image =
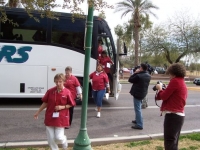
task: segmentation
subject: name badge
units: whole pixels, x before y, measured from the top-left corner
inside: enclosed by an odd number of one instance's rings
[[[53,112],[53,116],[51,117],[55,118],[58,118],[59,116],[59,112]]]
[[[107,63],[106,67],[108,68],[112,68],[111,67],[110,63]]]

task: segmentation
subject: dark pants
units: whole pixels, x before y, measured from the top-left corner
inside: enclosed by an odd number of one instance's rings
[[[73,119],[73,116],[74,106],[69,108],[70,118],[70,127]]]
[[[113,91],[113,78],[111,73],[107,73],[107,74],[109,81],[111,94]]]
[[[180,134],[181,129],[184,122],[184,118],[186,117],[182,116],[181,116],[171,113],[165,115],[164,126],[164,142],[165,150],[178,150],[178,142]]]

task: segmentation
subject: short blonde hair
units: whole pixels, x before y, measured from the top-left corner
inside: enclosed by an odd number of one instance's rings
[[[96,69],[97,71],[98,66],[102,66],[101,67],[102,70],[100,71],[104,71],[103,65],[99,63],[98,65],[97,63]]]
[[[72,72],[72,67],[68,66],[65,68],[65,71],[69,71]]]
[[[65,79],[65,75],[63,73],[59,73],[55,75],[54,78],[54,82],[57,80],[62,79],[64,83]]]

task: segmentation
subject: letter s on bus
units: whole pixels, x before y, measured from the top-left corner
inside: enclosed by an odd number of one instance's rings
[[[29,57],[28,53],[27,52],[27,51],[31,51],[32,49],[33,48],[29,46],[25,46],[18,49],[18,52],[15,46],[5,45],[7,46],[3,46],[1,49],[0,54],[0,63],[4,57],[5,57],[8,63],[23,63],[27,61]],[[22,57],[20,58],[12,58],[12,56],[16,53]]]

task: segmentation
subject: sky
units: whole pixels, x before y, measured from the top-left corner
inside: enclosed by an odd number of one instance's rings
[[[196,18],[198,17],[200,20],[200,8],[199,10],[200,4],[200,0],[151,0],[151,2],[155,5],[159,7],[159,9],[154,11],[152,11],[156,14],[157,18],[151,16],[150,19],[154,24],[154,25],[162,23],[167,21],[168,18],[173,16],[177,13],[182,12],[186,12],[193,17]],[[124,25],[122,24],[126,22],[130,19],[131,15],[132,14],[127,14],[127,16],[123,18],[121,18],[121,16],[122,12],[115,12],[114,13],[115,9],[105,9],[106,20],[111,29],[114,39],[116,36],[114,32],[114,28],[119,24]],[[112,5],[115,7],[117,2],[121,2],[124,0],[105,0],[108,4]],[[81,6],[82,8],[85,12],[87,15],[87,3]],[[98,11],[94,11],[94,15],[98,15],[99,13]],[[62,0],[56,0],[60,3],[62,3],[64,1]],[[57,9],[55,10],[60,11],[65,11],[67,10]],[[86,1],[88,0],[84,0]]]
[[[150,16],[150,20],[154,23],[154,25],[162,23],[167,21],[168,18],[174,16],[176,13],[181,12],[190,14],[192,17],[196,18],[198,17],[200,21],[200,8],[199,10],[200,4],[200,0],[148,0],[150,1],[155,5],[159,7],[159,9],[154,11],[153,11],[157,16],[157,18]],[[115,9],[105,9],[106,20],[111,29],[114,39],[116,36],[114,32],[114,28],[119,24],[124,25],[122,24],[126,22],[130,19],[131,15],[132,14],[127,14],[127,16],[123,18],[121,18],[121,16],[122,12],[115,12],[114,13]],[[105,1],[110,5],[116,6],[116,3],[124,1],[125,0],[103,0]],[[80,6],[84,11],[86,15],[87,13],[88,8],[87,5],[87,0],[84,0],[84,4]],[[68,10],[64,10],[60,8],[58,8],[54,10],[56,11],[63,12],[69,12]],[[63,4],[63,1],[65,0],[56,0],[56,3],[59,4]],[[98,11],[94,11],[94,15],[98,15],[99,13]],[[2,1],[8,2],[8,0],[4,0]]]

